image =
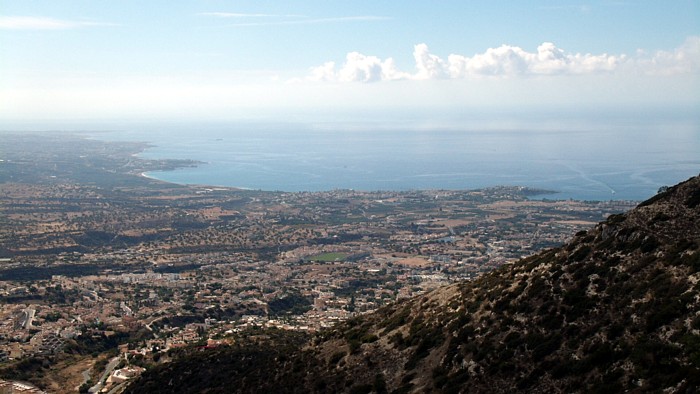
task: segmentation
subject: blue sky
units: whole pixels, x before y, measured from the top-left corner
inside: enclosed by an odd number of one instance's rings
[[[0,121],[17,121],[83,119],[231,119],[300,117],[313,120],[341,114],[376,116],[389,120],[404,113],[462,114],[473,112],[602,108],[638,108],[697,109],[700,103],[700,1],[599,1],[566,3],[551,1],[401,1],[62,1],[4,0],[0,6]]]

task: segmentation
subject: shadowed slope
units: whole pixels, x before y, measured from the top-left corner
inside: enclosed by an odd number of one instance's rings
[[[619,392],[627,390],[647,391],[694,392],[700,385],[700,180],[695,177],[650,199],[626,214],[614,215],[590,231],[577,233],[569,243],[498,269],[474,281],[447,286],[417,298],[385,307],[373,314],[357,317],[321,334],[305,345],[281,347],[278,340],[263,345],[241,342],[237,347],[179,360],[148,372],[130,388],[131,392],[311,392]],[[196,370],[217,370],[216,383],[203,380]]]

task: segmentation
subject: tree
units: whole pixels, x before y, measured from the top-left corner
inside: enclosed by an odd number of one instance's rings
[[[89,388],[92,387],[92,381],[90,380],[88,380],[79,387],[79,393],[88,393]]]

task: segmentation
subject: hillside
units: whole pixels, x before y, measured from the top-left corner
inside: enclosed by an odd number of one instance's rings
[[[626,214],[613,215],[590,231],[577,233],[567,245],[546,251],[494,271],[477,280],[444,287],[427,294],[345,322],[302,345],[298,337],[287,340],[284,333],[267,333],[269,340],[242,339],[232,347],[194,353],[148,371],[128,389],[132,392],[578,392],[666,391],[671,392],[696,392],[700,382],[700,177],[695,177],[656,196]]]

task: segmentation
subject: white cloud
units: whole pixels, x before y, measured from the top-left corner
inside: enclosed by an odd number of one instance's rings
[[[657,51],[651,56],[646,55],[644,51],[639,51],[638,56],[634,63],[636,68],[644,73],[651,75],[672,75],[696,73],[700,72],[700,36],[691,36],[686,39],[682,45],[672,51]]]
[[[399,70],[391,58],[383,60],[375,56],[369,56],[356,52],[349,53],[344,64],[337,70],[334,62],[328,62],[321,66],[312,69],[309,79],[319,81],[354,82],[371,82],[404,79],[423,80],[452,79],[460,79],[484,77],[508,77],[529,76],[611,74],[620,71],[658,75],[687,74],[700,72],[700,37],[690,37],[679,47],[672,51],[659,51],[650,56],[641,53],[632,58],[626,55],[594,54],[569,53],[549,42],[542,43],[535,52],[529,52],[517,46],[502,45],[471,56],[452,54],[445,59],[431,53],[426,43],[415,45],[413,54],[415,61],[415,73],[409,73]]]
[[[266,26],[302,25],[333,23],[352,22],[375,21],[387,20],[391,18],[376,16],[351,16],[349,17],[342,17],[320,18],[313,19],[309,18],[303,18],[280,21],[260,22],[253,22],[235,23],[226,26],[237,27]]]
[[[44,17],[14,16],[0,16],[0,29],[13,30],[52,30],[69,29],[85,27],[100,26],[116,26],[115,24],[90,21],[76,21],[66,20]]]
[[[419,44],[415,45],[413,54],[416,64],[417,72],[414,77],[416,79],[441,79],[446,77],[447,75],[445,62],[437,56],[430,53],[427,44]]]
[[[528,67],[528,57],[535,58],[535,54],[529,54],[518,47],[514,47],[505,45],[495,48],[490,48],[482,54],[477,54],[470,58],[465,56],[451,54],[448,58],[450,62],[450,70],[452,78],[459,77],[464,77],[476,75],[505,76],[526,74]]]
[[[377,57],[373,56],[366,56],[357,52],[352,52],[347,54],[345,64],[336,72],[335,62],[328,62],[311,70],[310,80],[315,81],[363,82],[372,82],[392,80],[406,79],[411,76],[406,73],[400,72],[397,68],[393,59],[389,58],[383,61]]]
[[[417,71],[414,78],[421,79],[431,79],[442,78],[447,75],[451,78],[464,78],[472,76],[498,76],[502,77],[536,75],[579,74],[588,74],[614,71],[626,56],[579,54],[568,54],[552,43],[546,42],[537,47],[537,52],[528,52],[519,47],[507,45],[488,49],[483,53],[470,57],[454,54],[449,55],[447,62],[434,55],[430,54],[426,45],[422,44],[417,45],[414,53]]]
[[[372,15],[346,16],[317,18],[309,18],[308,16],[295,14],[273,14],[251,13],[212,12],[211,12],[198,13],[197,15],[221,18],[249,19],[256,19],[259,21],[243,22],[238,22],[226,26],[237,27],[270,26],[297,25],[302,25],[328,23],[357,22],[379,21],[392,19],[388,17]]]
[[[314,81],[335,81],[337,78],[337,74],[335,70],[335,62],[327,62],[322,65],[314,68],[311,71],[311,76],[308,78]]]
[[[255,18],[294,17],[304,17],[303,15],[289,14],[274,14],[252,13],[243,13],[221,12],[203,12],[196,15],[206,16],[210,16],[222,18]]]

